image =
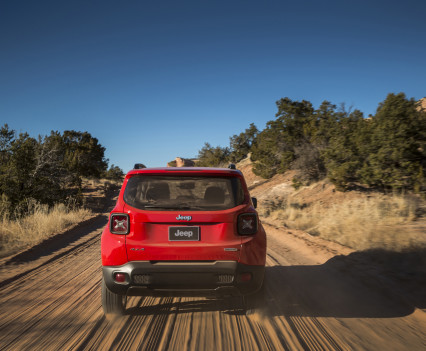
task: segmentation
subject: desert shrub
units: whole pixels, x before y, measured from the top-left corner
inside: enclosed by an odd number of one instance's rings
[[[295,190],[298,190],[302,185],[303,187],[303,183],[299,177],[293,177],[292,180],[292,185]]]
[[[124,173],[122,169],[112,164],[109,169],[105,172],[104,171],[103,178],[105,178],[111,180],[118,181],[122,181],[124,176]]]
[[[319,148],[314,145],[306,142],[300,145],[294,147],[295,159],[292,164],[292,168],[299,171],[299,177],[301,180],[312,181],[316,181],[322,179],[326,174],[326,169],[321,157]]]

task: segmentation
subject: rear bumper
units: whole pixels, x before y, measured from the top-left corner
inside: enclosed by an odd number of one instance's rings
[[[245,295],[252,294],[261,288],[264,275],[264,266],[245,265],[234,261],[200,261],[194,262],[180,261],[176,262],[164,261],[159,262],[147,261],[133,261],[120,266],[103,266],[103,272],[104,280],[109,290],[117,294],[126,295],[149,296],[212,296]],[[118,273],[125,274],[125,282],[119,283],[115,281],[114,276]]]

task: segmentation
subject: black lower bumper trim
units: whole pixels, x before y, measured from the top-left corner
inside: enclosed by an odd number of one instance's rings
[[[141,261],[134,261],[121,266],[103,266],[103,273],[105,282],[109,290],[117,294],[126,295],[149,296],[216,296],[245,295],[253,293],[260,289],[263,281],[264,271],[264,266],[257,266],[245,265],[234,261],[178,262],[163,261],[159,262]],[[119,283],[115,281],[114,276],[118,273],[124,274],[126,281]]]

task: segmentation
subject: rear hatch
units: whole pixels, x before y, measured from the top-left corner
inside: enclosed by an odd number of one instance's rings
[[[243,204],[244,194],[239,178],[233,177],[141,175],[137,175],[129,179],[124,195],[125,211],[130,216],[130,231],[126,238],[126,250],[129,261],[216,261],[220,260],[239,261],[242,239],[236,232],[236,220],[238,215],[247,205]]]

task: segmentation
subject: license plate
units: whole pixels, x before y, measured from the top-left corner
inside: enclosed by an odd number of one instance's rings
[[[185,227],[169,227],[169,241],[199,241],[200,239],[200,228],[198,227],[192,226],[189,226]]]

